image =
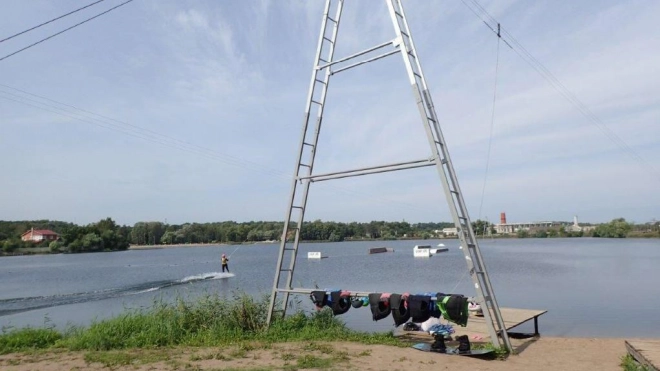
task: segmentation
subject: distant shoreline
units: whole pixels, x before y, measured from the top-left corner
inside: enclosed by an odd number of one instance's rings
[[[216,246],[233,246],[242,245],[265,244],[279,244],[279,241],[255,241],[253,242],[247,242],[225,243],[216,242],[214,243],[196,243],[174,244],[152,245],[130,245],[128,250],[134,250],[157,249],[169,248],[184,247],[193,247]]]
[[[197,243],[175,244],[153,245],[130,245],[128,250],[135,250],[158,249],[166,248],[187,247],[221,246],[253,245],[256,244],[280,244],[281,241],[273,240],[265,241],[254,241],[246,242],[224,243]],[[346,242],[369,242],[382,241],[413,240],[419,240],[412,238],[402,238],[398,239],[385,240],[379,239],[358,239],[339,241],[316,241],[312,240],[308,241],[300,241],[301,244],[308,243],[323,243]],[[456,238],[439,238],[429,240],[439,240],[456,239]],[[293,243],[293,241],[287,241],[288,244]]]
[[[185,244],[176,244],[154,245],[130,245],[128,250],[138,250],[159,249],[169,248],[186,247],[190,247],[213,246],[227,246],[232,244],[224,243],[189,243]],[[235,244],[237,245],[241,243]]]

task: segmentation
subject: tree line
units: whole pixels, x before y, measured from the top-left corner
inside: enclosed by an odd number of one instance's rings
[[[70,253],[127,250],[130,244],[126,237],[131,227],[117,225],[110,217],[97,222],[82,226],[67,222],[46,220],[32,221],[0,221],[0,246],[5,253],[10,253],[20,248],[41,247],[47,247],[49,251],[55,253],[66,252]],[[58,234],[59,238],[54,241],[43,240],[38,242],[26,241],[21,241],[21,235],[32,229],[38,230],[50,230]]]
[[[67,222],[46,220],[28,221],[0,221],[0,246],[4,252],[11,252],[19,248],[34,247],[48,247],[51,252],[84,252],[126,250],[130,245],[163,245],[209,243],[238,243],[280,240],[284,223],[275,221],[260,221],[240,222],[230,221],[207,223],[168,224],[161,222],[137,222],[133,226],[119,225],[109,217],[97,222],[82,226]],[[377,221],[348,223],[316,220],[304,223],[301,232],[301,241],[324,241],[337,242],[349,240],[384,239],[423,239],[445,237],[441,231],[445,228],[454,228],[453,223],[446,222],[434,223],[418,223]],[[571,232],[562,227],[529,231],[522,230],[513,236],[521,238],[530,237],[540,238],[553,237],[595,237],[660,236],[660,223],[635,225],[619,217],[608,223],[601,224],[589,232]],[[31,229],[48,229],[58,233],[60,237],[58,241],[36,243],[21,241],[20,235]],[[477,236],[495,235],[494,226],[487,221],[477,220],[471,224]]]
[[[571,231],[567,230],[563,227],[532,230],[534,231],[520,230],[516,232],[516,237],[521,238],[542,238],[565,237],[584,237],[607,238],[645,237],[660,237],[660,223],[656,222],[640,224],[635,224],[627,221],[623,218],[618,218],[606,223],[600,224],[589,230]]]
[[[98,222],[82,226],[67,222],[46,220],[28,221],[0,221],[0,245],[4,252],[11,252],[19,248],[34,247],[49,247],[52,252],[83,252],[125,250],[131,245],[164,245],[210,243],[238,243],[280,240],[284,223],[275,221],[260,221],[240,222],[230,221],[207,223],[166,224],[162,222],[138,222],[132,226],[118,225],[109,217]],[[364,223],[355,222],[347,223],[316,220],[302,223],[301,236],[302,241],[325,241],[338,242],[348,240],[375,239],[395,239],[400,238],[425,239],[437,236],[436,231],[452,226],[452,223],[419,223],[375,221]],[[51,230],[59,234],[59,240],[51,242],[44,241],[36,243],[21,240],[19,236],[32,228]]]

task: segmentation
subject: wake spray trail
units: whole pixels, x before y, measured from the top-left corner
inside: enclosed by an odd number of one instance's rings
[[[202,274],[189,276],[182,279],[176,280],[168,280],[154,281],[125,287],[77,293],[43,296],[28,297],[4,299],[0,300],[0,316],[4,316],[19,313],[40,309],[64,305],[77,304],[145,293],[167,288],[208,280],[224,279],[234,277],[232,273],[210,272]]]

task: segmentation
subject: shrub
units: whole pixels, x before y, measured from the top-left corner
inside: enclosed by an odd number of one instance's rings
[[[55,344],[58,340],[62,338],[62,335],[53,329],[45,329],[23,328],[0,334],[0,354],[4,354],[19,351],[23,351],[33,349],[47,348]]]

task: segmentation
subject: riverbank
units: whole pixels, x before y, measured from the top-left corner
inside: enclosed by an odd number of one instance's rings
[[[402,370],[426,368],[472,370],[537,370],[541,371],[568,370],[582,371],[591,370],[622,370],[621,359],[626,353],[623,339],[559,338],[542,338],[525,341],[529,343],[519,350],[519,354],[510,356],[505,359],[482,359],[423,352],[407,347],[376,345],[348,342],[316,342],[312,341],[284,343],[243,343],[239,345],[212,347],[184,347],[103,351],[55,351],[7,354],[0,356],[0,368],[10,371],[78,369],[93,370],[151,370],[155,371],[176,370],[256,370],[339,369],[354,367],[363,370]]]
[[[625,338],[564,338],[554,337],[511,339],[514,352],[509,357],[497,350],[482,358],[461,357],[421,351],[411,348],[412,343],[433,341],[428,335],[418,339],[395,337],[392,332],[374,333],[351,330],[328,309],[307,314],[299,311],[266,327],[265,314],[269,302],[267,297],[257,300],[245,294],[230,300],[215,296],[209,296],[193,303],[178,302],[170,304],[160,303],[147,310],[127,312],[117,317],[97,322],[87,328],[70,328],[65,330],[24,328],[0,333],[0,369],[17,371],[74,369],[97,370],[107,369],[118,370],[257,370],[342,369],[355,366],[365,370],[399,370],[424,367],[451,369],[498,370],[620,370],[623,357],[626,353]],[[473,349],[493,348],[486,340],[471,340]],[[455,340],[447,346],[457,346]]]
[[[178,244],[156,245],[130,245],[128,250],[139,250],[158,249],[168,248],[191,247],[215,246],[226,246],[232,244],[222,243],[188,243],[186,244]]]

